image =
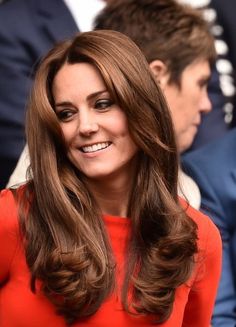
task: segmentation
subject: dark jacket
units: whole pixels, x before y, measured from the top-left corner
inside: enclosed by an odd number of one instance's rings
[[[77,27],[68,9],[62,0],[10,0],[0,5],[0,111],[0,188],[5,185],[12,171],[16,164],[24,145],[24,129],[25,109],[32,80],[37,64],[42,56],[58,41],[73,35],[78,31]]]

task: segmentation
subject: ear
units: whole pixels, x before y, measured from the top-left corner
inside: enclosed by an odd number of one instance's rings
[[[149,64],[149,66],[156,80],[160,85],[162,89],[165,89],[165,87],[167,84],[169,80],[169,74],[167,68],[167,66],[160,60],[157,59],[153,61]]]

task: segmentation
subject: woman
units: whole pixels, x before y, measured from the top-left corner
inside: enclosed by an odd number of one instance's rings
[[[207,217],[186,205],[177,195],[178,159],[170,115],[164,98],[141,52],[131,40],[118,32],[110,31],[97,31],[82,34],[55,47],[42,62],[37,73],[27,114],[27,138],[31,160],[31,180],[14,192],[10,190],[2,191],[0,203],[0,244],[6,251],[0,255],[0,279],[1,283],[0,326],[64,326],[72,324],[76,326],[148,326],[159,323],[163,326],[209,326],[220,272],[221,244],[218,231]]]

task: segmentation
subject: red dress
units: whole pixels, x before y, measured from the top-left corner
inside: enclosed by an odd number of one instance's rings
[[[33,294],[30,289],[30,273],[26,264],[24,252],[19,235],[19,230],[16,205],[10,190],[3,190],[0,197],[0,249],[0,295],[0,327],[66,327],[63,317],[56,315],[54,307],[44,295],[40,293]],[[177,289],[172,313],[167,322],[157,326],[168,327],[209,327],[221,269],[221,240],[218,231],[209,218],[189,207],[186,212],[198,224],[198,246],[203,259],[196,268],[187,285],[183,285]],[[101,327],[122,327],[153,326],[147,317],[138,317],[132,316],[122,310],[118,294],[114,294],[106,300],[96,314],[84,321],[76,323],[72,326]],[[126,241],[130,228],[130,220],[120,217],[104,216],[105,221],[117,262],[118,272],[122,274]]]

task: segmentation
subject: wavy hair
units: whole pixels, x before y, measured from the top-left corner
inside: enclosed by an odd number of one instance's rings
[[[93,196],[86,186],[81,175],[67,158],[64,139],[54,107],[52,88],[54,78],[63,65],[87,62],[97,67],[113,99],[125,111],[131,136],[139,148],[139,163],[129,203],[128,216],[132,227],[131,238],[127,247],[127,264],[122,290],[122,301],[125,310],[131,313],[142,314],[154,314],[156,323],[167,320],[172,310],[176,288],[189,280],[194,264],[194,256],[197,251],[196,238],[196,225],[183,211],[178,200],[177,191],[178,157],[170,114],[165,100],[149,69],[147,62],[138,47],[127,37],[118,32],[104,30],[83,33],[54,47],[42,61],[37,72],[27,112],[26,130],[30,156],[32,177],[20,196],[20,223],[25,242],[26,260],[31,272],[31,289],[36,292],[36,280],[41,280],[43,294],[53,302],[58,313],[64,316],[65,320],[69,324],[95,313],[109,294],[114,290],[115,280],[115,262],[102,217],[102,213]],[[132,290],[131,300],[126,296]]]

